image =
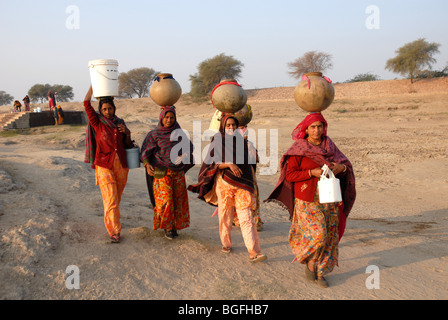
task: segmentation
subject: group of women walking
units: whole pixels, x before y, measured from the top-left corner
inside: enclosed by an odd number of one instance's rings
[[[219,220],[219,232],[223,253],[228,254],[232,252],[231,230],[236,221],[239,226],[251,262],[261,262],[268,258],[262,253],[257,227],[259,221],[259,197],[256,175],[258,157],[256,149],[242,134],[237,118],[228,114],[223,114],[219,131],[213,137],[199,172],[197,184],[186,186],[185,173],[194,165],[193,146],[181,129],[174,106],[163,106],[161,110],[157,127],[148,133],[141,147],[141,161],[144,165],[149,194],[154,208],[153,230],[162,229],[166,238],[171,240],[178,236],[178,231],[190,227],[190,216],[187,190],[198,194],[198,198],[216,207]],[[309,113],[292,133],[294,142],[281,159],[280,177],[275,188],[266,201],[273,201],[288,209],[292,223],[289,234],[289,243],[296,260],[305,265],[305,277],[323,287],[329,286],[324,277],[338,264],[338,244],[344,232],[346,219],[356,198],[354,173],[351,163],[327,135],[327,123],[321,113]],[[86,95],[84,104],[89,120],[86,139],[86,159],[96,170],[96,183],[100,188],[103,198],[105,224],[112,242],[120,242],[121,230],[119,204],[126,183],[129,170],[127,166],[125,148],[132,147],[131,133],[124,121],[115,115],[116,109],[112,99],[100,100],[98,114],[91,105],[92,87]],[[318,181],[324,164],[328,165],[336,176],[340,179],[343,201],[339,203],[319,204]],[[180,140],[186,148],[175,148]],[[172,139],[173,133],[178,138]]]

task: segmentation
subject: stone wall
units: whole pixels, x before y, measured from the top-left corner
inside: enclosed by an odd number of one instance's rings
[[[15,121],[9,124],[6,129],[22,129],[34,127],[53,125],[55,124],[54,114],[53,111],[43,111],[41,112],[29,112],[25,114],[21,117]],[[64,124],[87,124],[87,118],[85,112],[81,111],[64,111]]]

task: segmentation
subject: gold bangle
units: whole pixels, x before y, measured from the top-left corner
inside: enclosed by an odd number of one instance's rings
[[[311,172],[311,170],[309,170],[309,174],[310,178],[312,177]]]

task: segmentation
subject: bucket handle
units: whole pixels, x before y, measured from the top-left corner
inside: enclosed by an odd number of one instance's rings
[[[95,71],[101,75],[109,80],[112,80],[115,81],[119,79],[112,79],[103,74],[99,71],[97,70],[99,69],[95,69]],[[95,65],[92,65],[93,70],[95,67]]]

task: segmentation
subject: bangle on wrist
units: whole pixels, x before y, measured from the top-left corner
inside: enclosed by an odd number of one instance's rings
[[[311,170],[308,171],[310,178],[312,177]]]

